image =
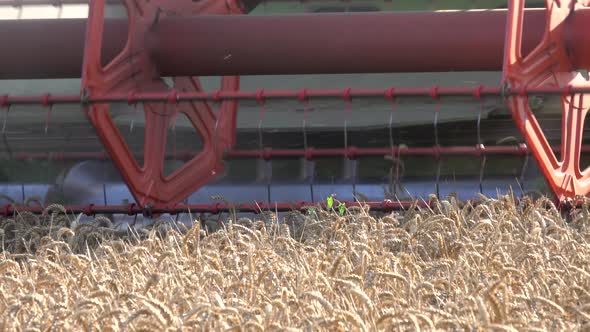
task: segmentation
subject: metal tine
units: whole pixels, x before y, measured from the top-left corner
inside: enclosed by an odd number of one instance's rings
[[[344,98],[347,103],[345,110],[344,123],[344,129],[343,127],[344,133],[344,146],[347,151],[348,149],[348,121],[349,121],[352,104],[352,100],[350,97],[350,89],[347,89],[345,93],[344,94]]]
[[[103,191],[103,195],[104,203],[105,206],[108,205],[107,195],[106,190],[106,184],[107,183],[103,182],[102,187]]]
[[[175,132],[176,130],[177,119],[179,111],[179,105],[177,102],[174,106],[174,109],[172,113],[172,118],[170,124],[171,129]]]
[[[399,201],[399,195],[402,195],[404,190],[409,194],[406,188],[402,185],[401,180],[401,174],[405,171],[405,167],[402,168],[400,173],[400,167],[404,166],[403,165],[402,156],[401,149],[402,151],[402,147],[400,143],[398,145],[395,175],[395,183],[397,184],[394,188],[394,197]],[[399,100],[395,99],[390,112],[390,142],[393,148],[393,138],[393,127],[392,129],[393,121],[393,113],[395,109],[398,105],[398,101]],[[401,137],[402,136],[397,136],[399,140],[401,144]],[[411,193],[409,197],[412,197]],[[397,134],[399,135],[399,130]],[[398,191],[398,187],[399,189],[399,194]]]
[[[401,154],[398,146],[398,149],[397,159],[395,155],[395,150],[393,134],[393,124],[394,114],[397,104],[397,99],[393,97],[393,91],[391,91],[391,106],[389,114],[388,128],[389,130],[389,141],[391,153],[392,163],[396,163],[395,180],[393,174],[393,165],[390,169],[390,183],[389,194],[393,197],[397,197],[397,192],[398,186],[401,187],[401,185],[399,182],[399,169],[401,161]]]
[[[218,113],[215,117],[214,131],[213,140],[213,145],[214,155],[217,156],[218,154],[218,133],[219,115],[219,111]]]
[[[358,168],[358,159],[354,159],[349,161],[351,164],[351,170],[350,170],[352,178],[352,183],[353,197],[356,197],[357,195],[356,186],[357,182]]]
[[[175,103],[170,107],[173,107],[171,116],[171,120],[169,125],[172,132],[172,137],[173,161],[177,161],[177,149],[176,142],[177,144],[176,133],[176,127],[179,110],[179,99],[175,89],[176,89],[176,79],[172,79],[172,92],[176,96]],[[163,162],[165,162],[165,156]]]
[[[53,105],[51,104],[50,103],[49,108],[47,114],[44,130],[44,133],[46,137],[48,133],[48,131],[49,123],[51,119],[51,115],[53,110]]]
[[[524,159],[519,178],[518,179],[518,184],[521,190],[522,197],[523,195],[524,197],[525,189],[525,182],[524,184],[526,171],[528,168],[529,159],[529,155],[530,154],[526,153]],[[524,124],[528,123],[528,112],[524,111]],[[525,94],[524,99],[525,97],[525,102],[528,106],[529,104],[529,96]],[[526,136],[525,138],[525,143],[526,141]]]
[[[344,123],[344,143],[345,151],[348,152],[349,145],[348,142],[348,123],[350,119],[352,104],[352,99],[350,95],[351,88],[347,88],[342,96],[347,103],[345,110]],[[357,163],[357,159],[352,159],[348,156],[344,156],[347,167],[347,175],[351,175],[352,179],[352,183],[353,197],[356,197],[356,185]]]
[[[308,110],[308,106],[306,101],[304,108],[304,117],[302,123],[302,129],[303,137],[304,149],[307,149],[308,147],[307,127],[306,123],[307,123]]]
[[[7,154],[8,154],[9,159],[12,159],[13,157],[12,149],[11,149],[9,144],[8,142],[8,138],[6,133],[4,133],[3,132],[2,137],[3,144]]]
[[[307,143],[307,138],[305,120],[306,114],[304,113],[304,119],[302,125],[304,145],[304,155],[301,159],[301,179],[305,184],[306,180],[309,186],[310,192],[311,201],[314,202],[314,191],[313,187],[315,179],[315,162],[310,158],[308,158],[307,153],[308,144]],[[305,96],[303,95],[298,98],[303,101],[304,101]],[[305,106],[303,111],[307,113],[307,106]]]
[[[389,182],[388,195],[392,198],[395,194],[396,188],[395,190],[396,184],[393,178],[393,166],[395,162],[394,151],[392,132],[392,123],[393,117],[392,112],[390,112],[389,121],[389,140],[390,146],[391,164],[388,178]]]
[[[262,155],[264,146],[263,144],[263,140],[262,125],[264,117],[265,110],[263,109],[265,108],[263,104],[259,115],[258,128],[258,143],[260,152]]]
[[[395,107],[395,105],[392,101],[391,105],[391,109],[389,112],[389,147],[391,150],[391,154],[392,162],[394,157],[393,136],[393,111]],[[388,188],[390,189],[392,195],[394,195],[396,190],[395,189],[396,185],[394,183],[392,188]]]
[[[216,113],[214,113],[215,117],[214,131],[213,140],[213,147],[214,155],[217,156],[218,154],[218,129],[220,113],[220,108],[219,110],[218,108]],[[214,104],[221,104],[222,100],[217,100],[217,98],[214,98],[213,101]],[[220,84],[220,89],[223,85],[223,79],[222,77]],[[208,101],[203,101],[206,105],[211,106]],[[222,90],[217,90],[217,91],[214,96],[217,96],[219,91],[221,91]],[[215,174],[215,171],[213,171],[213,174]]]
[[[483,110],[484,105],[482,100],[480,104],[477,121],[477,141],[478,147],[479,147],[483,146],[483,142],[481,136],[481,121]],[[483,194],[483,182],[485,167],[487,160],[487,156],[484,154],[482,154],[481,157],[480,165],[479,184],[480,193]]]
[[[3,115],[3,121],[2,130],[2,134],[5,134],[6,132],[7,119],[9,111],[10,111],[10,105],[8,105],[7,104],[6,109]]]
[[[270,160],[265,160],[264,166],[264,170],[267,183],[267,200],[270,205],[271,201],[272,181],[272,159],[268,159]]]
[[[134,109],[134,113],[135,113],[134,117],[132,117],[130,124],[130,133],[133,133],[135,118],[138,114],[137,114],[139,111],[138,107],[138,103],[134,103],[133,105]]]
[[[394,186],[394,197],[398,198],[398,194],[397,190],[399,186],[400,191],[400,195],[405,187],[401,184],[400,176],[401,177],[400,167],[403,165],[401,157],[402,157],[401,151],[401,147],[398,147],[397,158],[395,176],[395,182],[398,186]],[[405,166],[402,170],[403,171],[405,170]]]
[[[309,156],[307,154],[307,150],[305,150],[305,154],[301,159],[301,164],[302,180],[309,185],[311,201],[314,202],[314,191],[313,187],[315,182],[315,167],[316,163],[313,159],[313,155]]]
[[[101,171],[102,180],[101,178],[103,192],[103,196],[104,204],[108,206],[108,198],[106,190],[106,184],[108,180],[107,178],[108,168],[110,164],[108,161],[105,161],[101,163],[101,167],[102,173]],[[106,156],[107,153],[104,149],[103,152]]]
[[[434,116],[434,124],[433,122],[434,127],[435,143],[435,147],[438,148],[440,147],[439,141],[438,128],[438,120],[440,108],[440,103],[437,102],[437,103]],[[442,161],[439,153],[436,154],[437,161],[436,182],[435,187],[436,191],[436,195],[439,199],[440,197],[440,183],[441,167]]]
[[[303,142],[304,146],[304,151],[308,151],[309,146],[308,142],[307,131],[307,124],[309,109],[309,102],[306,96],[306,90],[304,89],[299,92],[298,98],[304,105],[304,115],[302,123]],[[309,183],[310,189],[311,201],[314,202],[314,191],[313,187],[315,180],[315,162],[305,159],[306,171],[312,174],[309,177]]]
[[[12,152],[12,148],[11,150],[9,143],[8,145],[8,140],[6,130],[7,121],[8,113],[10,110],[10,104],[8,104],[7,100],[8,96],[6,95],[5,94],[4,98],[0,104],[0,107],[5,107],[6,109],[4,112],[3,116],[2,135],[2,139],[6,150],[10,159],[11,158],[13,157]]]
[[[307,126],[306,123],[307,123],[309,107],[308,101],[305,96],[305,90],[303,90],[300,99],[304,104],[304,114],[302,122],[302,128],[303,138],[304,150],[307,150],[308,148]]]
[[[260,161],[263,162],[262,173],[262,178],[266,181],[267,199],[267,203],[271,204],[271,191],[272,169],[272,165],[271,160],[264,160],[264,147],[262,127],[265,115],[265,104],[261,94],[257,101],[261,107],[259,115],[258,128],[258,139],[260,155]],[[259,173],[259,178],[261,177]]]
[[[525,174],[528,168],[529,160],[529,155],[530,154],[526,153],[524,159],[520,174],[518,181],[518,183],[524,197],[525,189]]]
[[[310,194],[311,202],[315,202],[314,199],[314,193],[315,173],[315,165],[316,167],[315,161],[305,159],[306,170],[309,174],[308,179],[310,190]]]

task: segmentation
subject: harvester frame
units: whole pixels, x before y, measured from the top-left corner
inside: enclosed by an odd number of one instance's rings
[[[246,212],[300,209],[316,206],[312,187],[312,201],[277,202],[272,200],[235,203],[183,204],[185,198],[224,172],[224,160],[232,158],[252,158],[267,162],[277,158],[296,158],[308,163],[319,157],[337,157],[352,161],[361,156],[384,156],[396,161],[405,155],[428,155],[439,161],[435,178],[437,195],[440,172],[440,159],[444,156],[469,155],[481,159],[479,179],[480,190],[487,155],[533,156],[557,201],[562,202],[590,194],[590,170],[580,170],[580,154],[588,149],[583,143],[584,120],[589,106],[590,83],[585,75],[590,63],[589,35],[582,30],[590,25],[590,9],[587,1],[546,1],[545,24],[542,40],[531,48],[531,39],[524,34],[525,0],[509,0],[503,51],[502,82],[496,86],[449,87],[436,85],[416,88],[385,86],[381,88],[305,88],[294,90],[277,90],[271,89],[239,90],[239,76],[224,76],[218,89],[206,92],[195,73],[227,75],[239,74],[367,72],[394,71],[404,66],[409,70],[438,68],[438,63],[411,59],[408,55],[396,55],[398,61],[375,60],[351,69],[349,56],[339,57],[336,53],[347,47],[346,43],[312,60],[293,59],[292,68],[287,69],[276,61],[257,61],[252,54],[240,52],[246,48],[245,42],[228,36],[227,44],[237,52],[222,57],[224,40],[211,44],[216,36],[199,36],[212,47],[203,49],[202,61],[188,61],[198,51],[192,46],[182,49],[192,37],[181,32],[206,27],[212,31],[222,31],[224,23],[251,28],[266,22],[280,31],[291,29],[298,18],[293,16],[281,21],[261,17],[247,18],[240,16],[247,6],[237,1],[204,0],[196,3],[181,1],[124,1],[128,16],[124,46],[106,65],[102,60],[104,43],[113,43],[105,34],[105,0],[91,0],[89,7],[82,65],[80,94],[24,96],[0,93],[0,109],[7,114],[14,105],[41,105],[48,109],[47,124],[55,104],[80,104],[105,148],[103,153],[79,152],[50,154],[40,153],[35,157],[111,159],[135,200],[127,205],[99,205],[69,206],[68,210],[89,215],[101,213],[145,214],[178,213],[185,211],[218,213],[236,208]],[[394,109],[398,100],[409,97],[428,97],[437,107],[433,123],[435,143],[432,147],[411,147],[394,144],[392,139],[387,147],[356,147],[347,141],[347,121],[344,122],[344,144],[337,148],[317,148],[308,144],[305,124],[312,99],[341,99],[348,115],[354,99],[381,99]],[[449,97],[470,98],[483,105],[482,100],[489,97],[502,98],[509,107],[516,126],[525,139],[525,143],[509,146],[486,146],[480,136],[481,109],[477,119],[477,143],[473,146],[441,146],[438,133],[439,106]],[[304,142],[302,148],[278,149],[260,144],[257,149],[236,148],[236,121],[239,101],[253,101],[260,109],[260,122],[264,118],[266,102],[277,100],[293,100],[300,103],[304,114]],[[116,103],[136,107],[140,104],[145,116],[145,134],[143,162],[139,163],[114,122],[109,107]],[[168,158],[166,147],[167,132],[173,127],[179,114],[185,115],[203,143],[199,151],[174,151],[174,157],[186,162],[172,174],[164,174],[164,160]],[[530,96],[549,95],[560,99],[563,117],[561,146],[552,146],[532,111]],[[429,203],[394,199],[379,201],[364,200],[355,196],[356,201],[343,202],[348,206],[365,205],[374,209],[387,210]],[[391,17],[360,13],[347,19],[386,25]],[[43,208],[9,204],[0,209],[0,214],[8,216],[20,210],[42,213]],[[339,16],[318,16],[306,21],[315,28],[337,23]],[[350,40],[377,45],[375,41],[364,42],[373,32],[370,27],[349,36]],[[453,64],[451,69],[471,68],[486,69],[485,60]],[[13,72],[11,77],[27,77],[26,60],[10,59],[24,65],[20,74]],[[161,80],[164,72],[167,77],[182,73],[192,76],[174,77],[172,87]],[[57,63],[57,70],[69,73],[68,64]],[[191,18],[199,14],[213,15],[197,20]],[[401,44],[412,45],[411,35]],[[311,37],[307,29],[297,35]],[[315,40],[311,40],[312,47],[322,49]],[[34,158],[35,154],[22,154],[21,158]],[[275,38],[272,32],[258,38]],[[306,41],[295,41],[295,45],[304,45]],[[361,60],[367,55],[355,54]],[[123,31],[118,24],[114,31]],[[170,62],[174,54],[179,58]]]

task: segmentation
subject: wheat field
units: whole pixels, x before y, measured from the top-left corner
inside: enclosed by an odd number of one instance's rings
[[[42,217],[21,213],[15,218],[0,221],[0,239],[3,250],[0,256],[0,330],[5,331],[141,331],[428,331],[565,331],[590,330],[590,250],[588,244],[588,208],[584,207],[566,219],[548,200],[515,204],[510,195],[495,199],[486,198],[482,205],[460,207],[453,201],[440,201],[432,208],[376,216],[365,209],[350,209],[343,215],[316,210],[313,214],[290,213],[278,222],[271,213],[256,219],[230,220],[221,230],[210,232],[199,221],[189,228],[165,220],[148,229],[122,233],[114,231],[108,219],[100,218],[89,224],[78,223],[75,216],[65,215],[59,206],[50,206]]]

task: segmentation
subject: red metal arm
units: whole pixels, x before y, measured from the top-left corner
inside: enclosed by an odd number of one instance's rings
[[[185,198],[221,171],[223,167],[222,160],[223,152],[234,143],[237,101],[221,101],[217,118],[207,101],[194,101],[173,106],[159,103],[144,103],[146,125],[144,147],[144,158],[142,166],[136,161],[111,117],[109,104],[94,104],[86,106],[86,112],[98,135],[139,205],[143,207],[175,203]],[[134,93],[167,91],[167,87],[161,80],[156,65],[152,61],[145,46],[146,36],[157,15],[189,15],[202,13],[215,14],[240,14],[241,10],[237,3],[231,0],[224,1],[204,0],[198,2],[162,0],[140,1],[124,0],[128,16],[128,36],[124,49],[106,66],[101,66],[101,53],[103,36],[105,0],[93,0],[90,4],[83,66],[82,89],[83,98],[98,97],[113,93],[124,93],[132,97]],[[177,113],[184,113],[203,140],[203,150],[170,176],[163,175],[163,165],[168,127]],[[200,92],[201,88],[197,78],[176,78],[174,90],[168,92],[170,101],[177,100],[177,92]],[[239,77],[227,77],[222,80],[221,91],[233,91],[239,88]]]
[[[509,101],[514,120],[526,139],[534,155],[552,190],[559,200],[590,194],[590,169],[581,170],[579,165],[584,121],[590,104],[588,93],[577,93],[571,89],[588,88],[590,84],[576,69],[567,52],[565,23],[568,18],[582,11],[585,3],[572,0],[546,0],[547,12],[547,22],[544,38],[536,48],[526,57],[521,56],[524,10],[524,0],[510,0],[506,34],[503,78],[505,83],[515,90],[546,86],[565,88],[561,97],[562,111],[563,115],[561,161],[554,154],[535,116],[530,109],[526,94],[512,96]]]

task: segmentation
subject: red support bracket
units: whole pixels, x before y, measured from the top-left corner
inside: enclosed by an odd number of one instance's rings
[[[180,202],[223,170],[222,156],[234,144],[237,103],[234,99],[221,101],[216,115],[208,101],[179,102],[177,98],[171,96],[166,103],[144,102],[145,120],[144,158],[142,167],[138,164],[109,113],[110,105],[106,103],[85,104],[85,110],[98,135],[140,207],[159,206]],[[123,0],[128,15],[128,34],[125,48],[106,66],[101,66],[101,54],[103,39],[105,12],[105,0],[91,0],[86,35],[82,80],[82,101],[112,94],[125,94],[131,96],[138,93],[167,92],[168,88],[161,79],[156,64],[152,61],[148,42],[152,28],[157,28],[158,18],[164,16],[183,16],[203,14],[242,14],[242,9],[235,0],[202,0],[197,2],[177,0]],[[203,149],[179,169],[165,177],[163,173],[167,130],[177,111],[186,115],[203,140]],[[197,77],[175,78],[174,92],[182,93],[203,91]],[[220,92],[237,91],[239,87],[239,77],[222,78]],[[176,107],[170,107],[169,103],[174,103]]]
[[[571,92],[577,88],[589,88],[590,84],[574,66],[568,52],[568,44],[578,42],[567,39],[567,26],[571,17],[588,5],[588,1],[564,0],[546,0],[547,13],[544,37],[538,46],[524,58],[521,53],[523,32],[525,0],[510,0],[509,5],[504,56],[503,83],[513,91],[524,91],[529,88],[542,87],[563,88],[561,99],[563,121],[562,128],[562,157],[559,161],[551,148],[538,121],[529,106],[527,94],[515,94],[508,98],[514,121],[524,136],[553,192],[559,200],[573,199],[580,195],[588,195],[590,191],[590,169],[581,170],[579,165],[585,116],[590,106],[590,94]]]

